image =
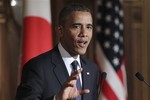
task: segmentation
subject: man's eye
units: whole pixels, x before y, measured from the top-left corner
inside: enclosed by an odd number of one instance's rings
[[[79,25],[74,25],[73,28],[81,28],[81,26]]]
[[[88,29],[93,29],[93,26],[87,26]]]

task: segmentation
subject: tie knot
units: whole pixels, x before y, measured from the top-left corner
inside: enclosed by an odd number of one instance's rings
[[[77,71],[78,62],[79,61],[75,60],[71,63],[72,66],[74,71]]]

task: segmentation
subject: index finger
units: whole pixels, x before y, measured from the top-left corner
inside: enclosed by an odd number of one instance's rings
[[[83,70],[83,68],[80,68],[80,69],[76,71],[71,74],[71,77],[78,77],[79,75]]]

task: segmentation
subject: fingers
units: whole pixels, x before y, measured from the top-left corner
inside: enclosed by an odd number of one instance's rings
[[[83,70],[83,68],[80,68],[80,69],[76,71],[71,74],[71,77],[77,77],[77,79],[79,75]]]
[[[81,96],[80,95],[89,93],[91,91],[88,89],[84,89],[82,90],[78,90],[77,96]]]
[[[77,80],[79,77],[80,72],[81,73],[83,69],[81,67],[80,69],[72,73],[68,80],[68,82]]]
[[[82,71],[83,69],[81,67],[80,69],[71,74],[71,75],[67,81],[64,85],[64,89],[66,87],[76,87],[76,81],[79,77],[79,75]]]
[[[79,73],[80,75],[83,70],[81,67],[80,69],[71,74],[71,75],[67,81],[63,86],[63,87],[60,92],[61,93],[59,93],[62,98],[64,98],[71,99],[76,97],[80,95],[89,93],[91,91],[88,89],[78,90],[76,86],[77,79],[79,78]]]
[[[79,90],[79,93],[80,95],[89,93],[91,91],[88,89],[82,89],[84,90]]]

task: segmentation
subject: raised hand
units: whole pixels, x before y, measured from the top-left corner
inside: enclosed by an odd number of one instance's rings
[[[82,68],[77,71],[73,73],[72,74],[65,84],[64,83],[63,87],[59,93],[56,97],[56,100],[63,100],[74,99],[80,95],[85,94],[90,92],[90,90],[88,89],[78,90],[76,86],[77,79],[79,78],[79,74],[81,73],[83,69]]]

